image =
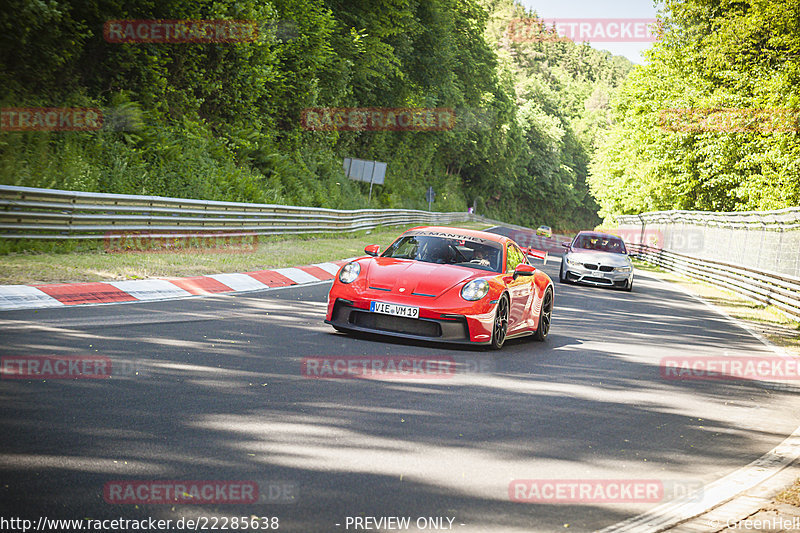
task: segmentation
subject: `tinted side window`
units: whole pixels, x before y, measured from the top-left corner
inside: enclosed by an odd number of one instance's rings
[[[511,244],[507,245],[507,259],[506,272],[513,272],[517,265],[524,262],[524,256],[518,248]]]
[[[519,255],[520,259],[520,263],[530,264],[528,257],[519,247],[515,247],[516,250]]]

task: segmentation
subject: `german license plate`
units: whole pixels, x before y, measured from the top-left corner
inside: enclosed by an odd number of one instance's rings
[[[374,301],[370,303],[370,311],[372,312],[415,319],[419,318],[419,308],[415,307]]]

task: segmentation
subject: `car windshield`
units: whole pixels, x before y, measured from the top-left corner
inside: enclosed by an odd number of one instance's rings
[[[500,272],[502,263],[502,249],[499,243],[488,241],[481,243],[472,241],[468,238],[460,239],[458,237],[450,238],[432,236],[411,235],[401,237],[392,244],[381,256],[386,257],[408,259],[439,264],[451,264],[495,272]]]
[[[605,236],[591,235],[579,235],[573,244],[573,248],[575,248],[600,251],[605,252],[625,254],[626,250],[623,241],[618,238]]]

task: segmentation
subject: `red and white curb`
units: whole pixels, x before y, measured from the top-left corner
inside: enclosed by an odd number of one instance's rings
[[[239,273],[206,275],[194,277],[83,283],[29,285],[10,285],[0,286],[0,310],[32,309],[91,304],[103,304],[159,300],[226,293],[252,291],[332,280],[341,266],[349,260],[340,260],[297,267]]]

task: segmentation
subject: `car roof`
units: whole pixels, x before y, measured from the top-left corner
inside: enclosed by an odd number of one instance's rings
[[[592,231],[581,231],[576,235],[576,239],[578,236],[587,235],[593,237],[600,237],[620,239],[621,241],[621,237],[617,235],[607,233]]]
[[[443,226],[420,226],[406,230],[403,234],[413,231],[425,230],[426,231],[432,231],[457,235],[461,235],[485,239],[504,244],[512,239],[502,235],[482,231]]]

